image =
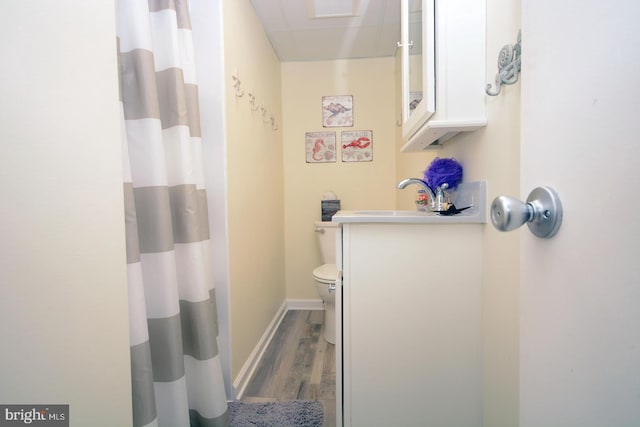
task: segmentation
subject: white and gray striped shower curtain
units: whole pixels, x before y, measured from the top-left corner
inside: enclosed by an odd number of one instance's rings
[[[193,47],[187,0],[118,0],[117,9],[121,96],[123,109],[123,145],[125,177],[124,182],[126,218],[134,426],[228,426],[228,415],[217,338],[217,321],[211,264],[210,240],[204,178],[198,99],[193,56]]]

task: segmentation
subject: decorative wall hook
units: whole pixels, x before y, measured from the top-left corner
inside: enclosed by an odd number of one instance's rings
[[[506,45],[500,50],[498,61],[498,72],[495,80],[496,90],[491,90],[492,84],[486,84],[485,92],[490,96],[497,96],[501,91],[501,86],[504,84],[513,84],[517,82],[521,67],[521,31],[518,32],[517,43],[514,45]]]
[[[265,123],[269,121],[269,119],[267,116],[267,109],[263,106],[265,105],[261,105],[260,108],[260,113],[262,116],[263,120]]]
[[[269,123],[272,130],[277,132],[278,126],[276,123],[275,115],[273,113],[269,113],[267,109],[264,105],[264,103],[258,104],[255,95],[252,90],[251,92],[247,92],[247,96],[249,103],[251,111],[254,112],[259,111],[263,123]],[[231,76],[233,81],[232,85],[237,98],[243,97],[246,91],[242,88],[242,84],[237,71]]]
[[[233,82],[234,80],[233,86],[235,90],[235,96],[237,97],[241,97],[244,95],[244,91],[241,87],[241,82],[238,76],[236,75],[232,75]]]
[[[251,107],[251,111],[257,111],[258,107],[259,108],[256,103],[256,99],[254,94],[249,92],[248,94],[249,102]]]

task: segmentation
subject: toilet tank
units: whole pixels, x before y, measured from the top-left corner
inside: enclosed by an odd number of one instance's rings
[[[322,260],[323,264],[336,264],[336,234],[339,224],[331,222],[315,221],[315,228],[316,236],[320,246]]]

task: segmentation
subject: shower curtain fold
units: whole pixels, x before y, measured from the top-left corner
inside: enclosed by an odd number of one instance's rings
[[[217,339],[218,328],[211,262],[211,251],[203,165],[199,111],[188,3],[180,0],[122,0],[117,2],[118,40],[123,131],[122,138],[129,297],[132,385],[134,426],[228,426],[229,422]]]

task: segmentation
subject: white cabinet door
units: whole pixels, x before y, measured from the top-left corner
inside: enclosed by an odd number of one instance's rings
[[[413,427],[418,426],[477,427],[481,426],[481,338],[480,321],[482,224],[434,225],[387,224],[343,224],[343,346],[344,425],[358,427]]]
[[[407,152],[437,148],[460,132],[477,130],[487,124],[485,107],[486,61],[485,45],[486,35],[486,6],[484,0],[402,0],[403,30],[402,42],[403,76],[403,138],[406,143],[400,151]],[[409,115],[409,105],[412,99],[418,98],[421,90],[423,99]],[[408,72],[415,67],[421,68],[422,78],[415,79]],[[410,35],[410,28],[417,28],[421,25],[422,37],[416,34]],[[416,90],[411,88],[411,81],[419,83]],[[413,41],[413,47],[408,47]]]

